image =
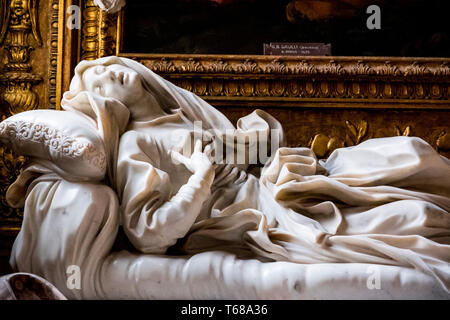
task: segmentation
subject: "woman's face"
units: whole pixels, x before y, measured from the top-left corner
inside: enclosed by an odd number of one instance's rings
[[[141,77],[137,72],[127,67],[117,64],[114,64],[106,66],[100,65],[90,67],[83,73],[82,78],[86,90],[99,94],[104,97],[109,97],[117,99],[127,106],[131,106],[134,104],[139,103],[140,99],[144,96],[145,90],[142,85]]]

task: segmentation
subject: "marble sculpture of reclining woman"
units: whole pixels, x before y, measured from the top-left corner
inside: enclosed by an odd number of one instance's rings
[[[64,94],[61,104],[63,111],[39,110],[17,114],[0,123],[0,139],[20,154],[28,156],[31,160],[8,190],[7,198],[11,206],[24,208],[23,225],[12,249],[11,264],[18,271],[34,273],[50,281],[69,298],[98,299],[124,298],[243,299],[450,298],[450,160],[438,154],[430,145],[415,136],[372,139],[353,147],[337,149],[325,160],[318,160],[309,148],[284,148],[282,127],[276,119],[263,111],[257,110],[239,120],[236,127],[222,114],[197,96],[170,83],[135,61],[117,57],[107,57],[92,61],[83,61],[77,67],[68,92]],[[112,250],[120,226],[135,250]],[[81,284],[74,288],[68,285],[68,269],[72,265],[80,269]],[[259,154],[271,156],[254,165],[251,154],[256,148]],[[240,161],[226,155],[244,155]]]

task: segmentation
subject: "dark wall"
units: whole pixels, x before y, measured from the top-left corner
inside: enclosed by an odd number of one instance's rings
[[[287,9],[290,0],[230,0],[226,1],[198,0],[129,0],[125,8],[125,52],[156,53],[263,54],[263,43],[276,42],[311,42],[332,43],[332,55],[361,56],[407,56],[446,57],[450,56],[450,36],[448,18],[450,5],[448,0],[436,0],[407,2],[400,0],[378,1],[381,11],[381,30],[369,30],[366,26],[366,21],[369,16],[366,12],[366,6],[351,7],[351,14],[340,14],[341,6],[337,6],[335,15],[332,10],[327,19],[311,20],[300,12],[290,10],[288,20]]]

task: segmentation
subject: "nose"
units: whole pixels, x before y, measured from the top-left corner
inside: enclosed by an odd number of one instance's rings
[[[111,70],[110,70],[102,74],[102,81],[111,82],[113,82],[117,84],[123,84],[124,82],[124,72],[115,72]]]

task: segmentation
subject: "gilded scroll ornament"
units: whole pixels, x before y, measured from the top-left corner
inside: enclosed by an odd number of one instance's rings
[[[450,133],[449,135],[446,131],[442,131],[438,137],[436,144],[439,151],[450,151]]]
[[[194,59],[193,58],[189,58],[186,62],[179,67],[181,72],[203,72],[204,70],[204,69],[203,65]]]
[[[333,60],[330,60],[330,62],[321,66],[321,73],[324,74],[331,74],[336,75],[345,73],[345,71],[341,65]]]
[[[427,76],[431,74],[430,70],[425,66],[424,66],[418,62],[413,62],[413,64],[412,64],[406,68],[405,73],[405,74],[414,75],[423,75]]]
[[[265,72],[268,73],[272,73],[283,74],[288,72],[288,70],[285,64],[278,59],[275,59],[275,60],[269,63],[266,67]]]
[[[410,136],[411,132],[411,126],[409,125],[403,130],[402,130],[397,126],[395,126],[395,128],[397,136]]]
[[[366,135],[367,133],[368,124],[366,120],[361,120],[359,124],[355,125],[350,121],[346,121],[346,125],[348,129],[349,133],[347,134],[346,139],[347,146],[355,145],[359,144]]]
[[[330,137],[326,135],[321,133],[317,134],[310,140],[310,144],[311,148],[314,152],[319,158],[326,158],[336,149],[343,147],[353,146],[359,144],[363,139],[367,137],[368,129],[368,124],[366,120],[362,120],[355,126],[351,121],[347,120],[345,123],[347,128],[345,140],[338,137]]]
[[[20,219],[22,215],[22,210],[10,207],[6,201],[5,195],[8,188],[14,181],[19,174],[22,167],[26,161],[26,158],[19,156],[20,157],[15,156],[13,152],[4,146],[0,146],[0,217],[3,222],[8,222],[9,225],[14,225],[20,223]],[[0,229],[4,228],[3,227],[3,223],[0,225]]]
[[[154,63],[153,68],[154,71],[160,73],[164,73],[173,72],[175,71],[175,67],[172,62],[165,60],[167,59],[162,58],[161,60]]]
[[[367,121],[362,120],[356,125],[351,121],[348,120],[344,122],[346,123],[345,139],[335,136],[330,137],[323,133],[316,134],[310,141],[309,145],[316,155],[320,158],[326,158],[335,150],[339,148],[353,146],[358,144],[367,139],[382,136],[411,136],[411,125],[407,125],[403,130],[401,126],[396,125],[390,128],[393,131],[385,132],[373,132],[369,134],[368,130],[369,126]],[[438,150],[450,150],[450,137],[444,132],[441,133],[437,141]]]
[[[235,66],[234,71],[240,73],[261,73],[261,68],[258,66],[259,65],[250,59],[245,59],[243,62]]]
[[[441,66],[439,68],[432,70],[431,74],[432,73],[435,76],[450,76],[450,67],[448,63],[449,62],[443,62]]]
[[[331,137],[331,138],[326,135],[322,134],[318,134],[314,136],[314,137],[311,144],[311,149],[313,150],[317,157],[321,158],[325,158],[326,157],[333,151],[338,148],[343,147],[344,147],[344,141],[336,137]]]
[[[109,14],[101,10],[95,5],[93,0],[88,0],[84,2],[82,28],[81,51],[81,60],[92,60],[96,58],[115,54],[116,49],[116,44],[117,40],[116,31],[117,13],[113,14]]]
[[[231,66],[226,62],[223,61],[223,59],[217,59],[217,60],[213,62],[209,68],[209,71],[212,72],[220,73],[223,72],[231,72],[232,70]]]
[[[0,82],[2,86],[1,103],[6,108],[0,112],[5,116],[37,108],[39,104],[39,97],[33,90],[33,86],[43,80],[40,76],[32,72],[32,66],[30,56],[35,46],[42,46],[42,41],[39,30],[38,15],[38,0],[14,0],[10,1],[0,0],[0,44],[6,51],[4,68],[0,76]],[[9,207],[5,199],[6,189],[15,179],[25,161],[25,157],[16,157],[12,151],[0,145],[0,212],[3,221],[10,220],[12,224],[20,222],[21,211]]]
[[[357,75],[361,75],[374,74],[374,70],[369,66],[361,60],[357,61],[357,62],[354,67],[349,70],[349,73],[352,74]]]
[[[204,98],[213,97],[217,103],[217,97],[223,97],[221,102],[225,103],[228,98],[240,97],[244,100],[251,97],[263,98],[257,101],[262,106],[267,98],[269,106],[275,99],[280,106],[284,104],[305,106],[306,100],[295,98],[318,99],[316,103],[334,103],[349,106],[349,99],[364,101],[376,99],[377,104],[392,108],[396,107],[388,100],[395,99],[396,103],[404,103],[410,108],[422,102],[437,104],[444,104],[448,97],[449,87],[449,80],[445,70],[438,71],[441,67],[445,69],[441,62],[430,60],[420,61],[416,59],[406,60],[395,59],[391,61],[378,58],[363,58],[355,61],[339,57],[330,58],[326,57],[302,59],[290,57],[256,57],[234,56],[228,57],[218,56],[174,55],[155,55],[151,57],[138,58],[139,61],[155,72],[174,82],[181,78],[188,78],[191,87],[196,87],[196,81],[206,83]],[[216,84],[219,79],[223,85],[218,87]]]
[[[30,54],[34,48],[31,39],[39,46],[43,44],[40,35],[38,27],[38,14],[37,12],[38,0],[12,0],[9,4],[5,1],[1,2],[3,15],[2,16],[2,27],[0,31],[0,42],[6,50],[6,58],[5,71],[0,77],[0,82],[6,87],[2,95],[3,100],[7,102],[10,114],[14,114],[20,112],[37,108],[39,102],[37,94],[32,90],[32,86],[42,80],[41,77],[31,72]]]

